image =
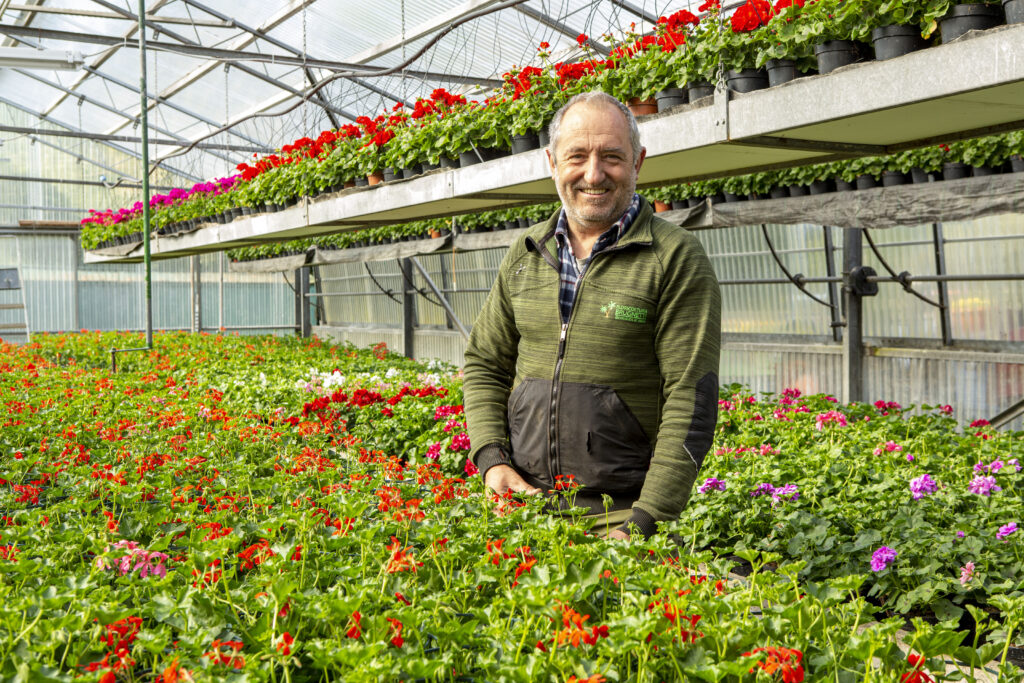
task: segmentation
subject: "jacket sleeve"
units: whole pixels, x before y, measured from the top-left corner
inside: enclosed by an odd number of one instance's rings
[[[514,247],[506,256],[498,272],[498,276],[473,326],[464,361],[464,403],[471,446],[471,457],[483,477],[491,466],[510,463],[510,451],[507,406],[514,378],[519,337],[506,281],[507,265],[513,258]]]
[[[690,233],[682,233],[680,242],[664,253],[662,264],[664,270],[655,331],[655,347],[662,379],[663,407],[652,460],[639,498],[633,507],[633,514],[624,527],[634,524],[648,537],[656,532],[656,522],[676,519],[687,504],[697,474],[712,443],[718,411],[718,377],[721,329],[721,300],[718,282],[701,244]]]

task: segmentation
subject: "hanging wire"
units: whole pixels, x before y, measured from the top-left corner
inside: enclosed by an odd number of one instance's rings
[[[307,5],[303,4],[301,13],[302,27],[302,54],[303,64],[302,69],[304,74],[308,73],[306,64],[308,55],[307,54]],[[308,115],[308,99],[302,104],[302,130],[305,136],[310,136],[310,131],[307,117]]]
[[[876,257],[884,268],[889,272],[891,276],[901,284],[904,290],[932,306],[942,309],[947,308],[944,305],[929,298],[914,290],[909,278],[911,275],[907,270],[897,274],[882,256],[872,239],[868,230],[865,227],[863,234]]]
[[[407,277],[404,269],[400,268],[400,272],[407,285],[415,291],[428,302],[439,307],[444,307],[441,303],[431,298],[430,297],[423,288],[417,287],[415,283]]]
[[[761,224],[762,232],[767,245],[775,261],[786,277],[801,291],[816,302],[832,309],[836,308],[834,304],[823,300],[807,290],[801,274],[792,275],[782,262],[769,236],[767,229],[766,224]]]
[[[400,304],[402,302],[394,296],[393,290],[383,287],[369,268],[368,262],[364,262],[363,264],[366,271],[376,287],[393,301]]]

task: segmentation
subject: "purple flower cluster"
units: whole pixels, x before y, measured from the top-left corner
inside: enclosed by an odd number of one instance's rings
[[[1005,525],[1000,528],[995,537],[999,540],[1004,540],[1009,536],[1013,534],[1018,531],[1018,526],[1016,522],[1012,522]]]
[[[968,492],[989,497],[993,492],[1002,490],[1002,488],[996,484],[996,479],[992,476],[976,476],[968,483]]]
[[[726,482],[713,477],[709,477],[702,483],[698,489],[699,493],[704,494],[714,490],[723,491],[726,489]]]
[[[751,497],[757,497],[769,494],[772,498],[772,507],[782,501],[796,501],[799,497],[799,491],[797,485],[793,484],[788,484],[778,487],[776,487],[769,483],[762,483],[749,493]]]
[[[887,568],[889,564],[895,560],[898,554],[895,550],[886,546],[882,546],[873,552],[871,563],[871,569],[875,572],[880,572]]]
[[[911,480],[909,486],[914,500],[918,500],[937,491],[938,487],[937,483],[927,473]]]

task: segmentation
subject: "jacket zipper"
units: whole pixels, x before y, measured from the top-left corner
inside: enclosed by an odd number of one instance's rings
[[[559,379],[565,351],[568,322],[564,322],[561,326],[556,364],[552,383],[549,424],[549,451],[548,470],[551,483],[555,485],[555,470],[559,468],[556,464],[558,459],[557,436],[558,410],[557,411]]]
[[[579,279],[570,314],[569,322],[561,323],[558,350],[551,391],[549,426],[549,448],[548,471],[552,487],[555,483],[556,470],[560,474],[560,462],[557,442],[558,424],[558,398],[560,383],[560,375],[565,353],[568,327],[575,312],[575,307],[584,278],[591,269],[593,262],[591,262]],[[623,249],[621,245],[615,245],[593,256],[609,253]]]

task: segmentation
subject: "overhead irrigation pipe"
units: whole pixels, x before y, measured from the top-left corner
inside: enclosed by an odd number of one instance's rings
[[[145,276],[146,345],[142,347],[119,349],[111,349],[111,364],[112,372],[116,372],[116,354],[121,352],[144,351],[152,350],[153,342],[150,228],[151,228],[150,201],[148,142],[148,121],[146,44],[145,21],[145,0],[138,0],[141,114],[141,161],[143,170],[142,177],[143,238],[144,252]]]

